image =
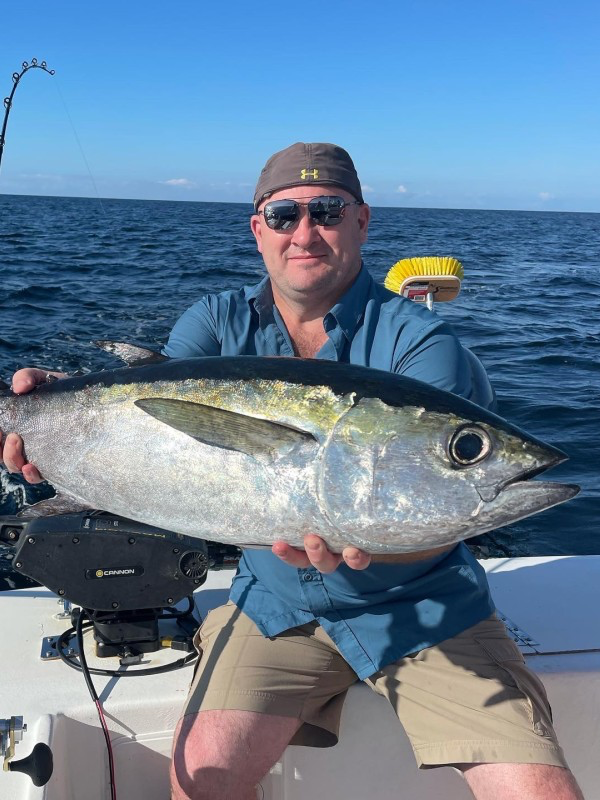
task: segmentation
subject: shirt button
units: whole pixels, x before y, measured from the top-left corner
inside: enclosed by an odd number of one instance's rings
[[[303,576],[304,581],[309,582],[313,580],[313,575],[310,573],[305,573]]]

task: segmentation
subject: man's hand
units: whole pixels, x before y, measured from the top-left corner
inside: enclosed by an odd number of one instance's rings
[[[329,551],[323,539],[316,535],[310,534],[304,537],[304,550],[297,549],[282,541],[275,542],[272,548],[272,552],[288,564],[296,568],[307,568],[312,566],[324,574],[334,572],[341,563],[345,562],[350,568],[361,570],[369,566],[371,556],[355,547],[346,547],[340,555]]]
[[[14,433],[8,433],[3,442],[2,431],[0,431],[0,462],[2,460],[10,473],[21,473],[27,482],[35,484],[45,480],[34,465],[28,463],[25,455],[22,437]],[[50,376],[54,378],[67,377],[62,373],[54,372],[33,368],[26,368],[18,371],[14,374],[12,381],[12,389],[15,394],[24,394],[31,391],[37,386],[48,381]]]

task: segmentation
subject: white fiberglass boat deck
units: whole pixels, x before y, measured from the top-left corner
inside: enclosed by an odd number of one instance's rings
[[[600,556],[494,559],[482,562],[488,573],[495,601],[530,665],[544,680],[553,707],[557,730],[568,759],[587,800],[600,800],[600,768],[597,751],[600,738]],[[38,741],[48,743],[54,754],[54,774],[44,787],[35,787],[28,776],[10,772],[0,773],[0,796],[5,800],[105,800],[110,797],[107,752],[95,709],[81,673],[71,670],[60,660],[41,660],[42,637],[59,635],[70,623],[57,618],[57,597],[44,588],[5,592],[0,595],[2,647],[1,717],[21,716],[29,729],[17,746],[15,760],[24,758]],[[417,771],[408,742],[389,705],[361,684],[350,690],[344,712],[339,746],[322,750],[291,746],[262,783],[263,800],[365,800],[432,800],[440,797],[456,800],[470,796],[460,776],[451,769]],[[192,670],[188,667],[167,674],[123,679],[94,676],[94,683],[105,710],[114,752],[118,800],[167,800],[169,757],[173,730],[184,701]],[[226,599],[231,572],[213,572],[195,596],[200,615]],[[154,666],[182,655],[165,651],[144,657],[145,665]],[[117,669],[117,659],[95,659],[88,635],[89,665]]]

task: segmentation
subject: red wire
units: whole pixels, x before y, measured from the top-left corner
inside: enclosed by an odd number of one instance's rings
[[[110,778],[111,800],[117,800],[116,792],[116,788],[114,776],[114,762],[112,746],[109,732],[100,700],[98,698],[95,702],[102,729],[105,737],[108,753]]]
[[[105,738],[108,754],[111,800],[117,800],[112,746],[108,729],[102,706],[93,684],[86,660],[83,639],[83,621],[86,617],[89,621],[89,616],[85,610],[81,609],[75,626],[76,630],[77,639],[79,646],[79,656],[81,668],[89,691],[97,710],[102,730]]]

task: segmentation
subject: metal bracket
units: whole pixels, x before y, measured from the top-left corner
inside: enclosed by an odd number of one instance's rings
[[[15,750],[15,745],[22,740],[24,734],[27,730],[27,725],[23,723],[23,716],[13,716],[8,719],[0,719],[0,756],[4,756],[4,763],[3,767],[4,771],[9,771],[9,761],[14,756]]]
[[[66,598],[62,598],[57,601],[60,606],[62,606],[62,611],[58,612],[55,616],[55,618],[60,620],[67,619],[71,620],[71,613],[73,606],[70,600]]]
[[[57,647],[59,636],[51,636],[42,638],[42,645],[40,658],[44,661],[56,660],[60,658]],[[79,656],[79,648],[75,639],[74,641],[63,649],[64,654],[68,656]]]

